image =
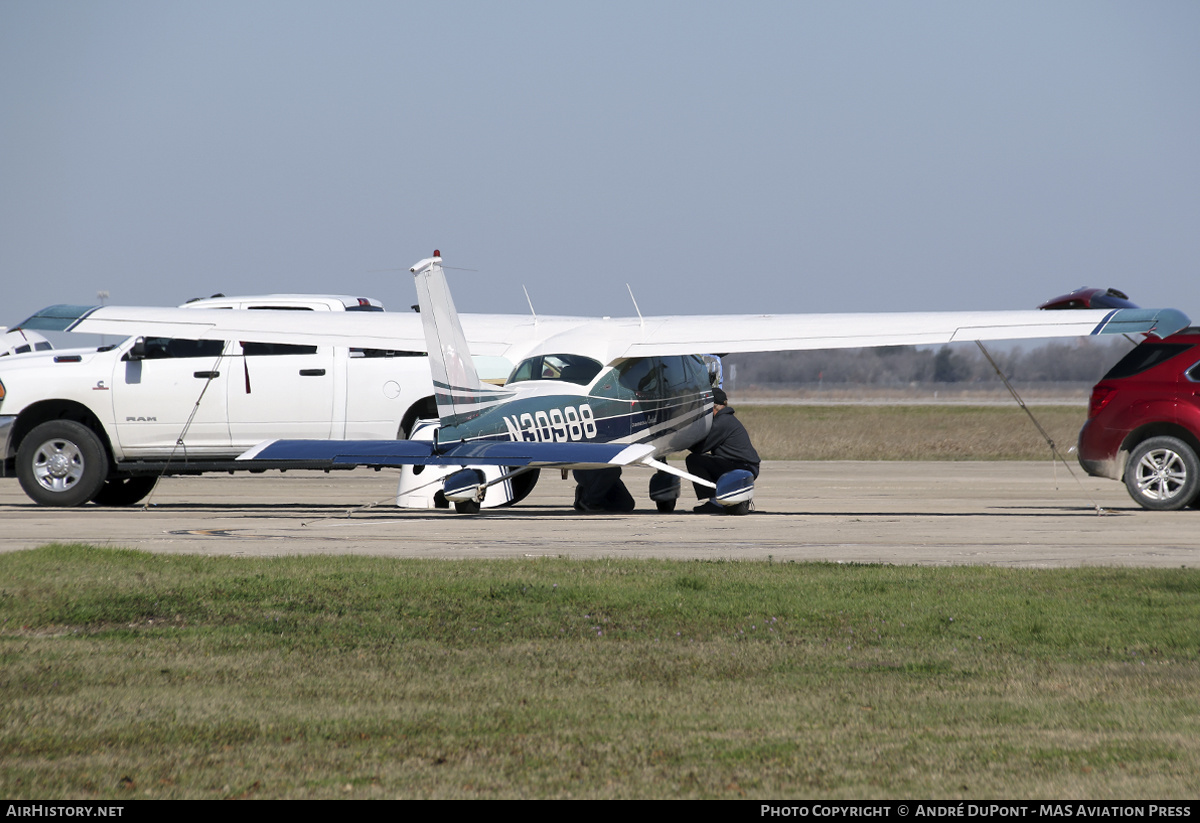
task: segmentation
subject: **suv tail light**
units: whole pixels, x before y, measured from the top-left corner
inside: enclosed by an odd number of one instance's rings
[[[1088,419],[1095,417],[1108,403],[1112,399],[1116,392],[1115,388],[1097,385],[1099,386],[1094,387],[1089,402]]]

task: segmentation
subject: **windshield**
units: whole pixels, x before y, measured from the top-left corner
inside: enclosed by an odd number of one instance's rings
[[[603,367],[598,361],[580,355],[560,354],[532,356],[518,364],[508,379],[508,384],[534,380],[556,380],[581,385],[588,385]]]

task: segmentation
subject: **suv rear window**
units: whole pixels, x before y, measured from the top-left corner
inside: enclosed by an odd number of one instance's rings
[[[1104,376],[1104,380],[1124,378],[1139,374],[1193,348],[1190,344],[1143,343],[1137,346],[1111,368]]]

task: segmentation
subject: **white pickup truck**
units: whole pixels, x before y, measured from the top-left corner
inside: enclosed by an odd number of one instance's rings
[[[234,457],[256,444],[270,438],[371,439],[406,437],[419,417],[437,416],[425,352],[286,345],[237,341],[199,341],[149,337],[128,339],[116,345],[21,354],[0,359],[0,452],[5,477],[15,474],[30,499],[47,506],[131,505],[148,495],[160,476],[245,469]],[[272,295],[256,297],[216,297],[185,304],[189,308],[291,311],[384,311],[379,301],[338,296]]]

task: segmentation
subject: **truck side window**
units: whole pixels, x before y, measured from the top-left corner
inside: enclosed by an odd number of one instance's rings
[[[384,358],[407,357],[423,357],[428,356],[426,352],[399,350],[365,349],[360,348],[351,348],[349,352],[350,358]]]
[[[145,341],[145,360],[185,358],[214,358],[222,354],[225,345],[223,341],[209,340],[193,340],[174,338],[165,338],[147,337]]]
[[[269,343],[241,342],[242,352],[246,356],[298,355],[314,355],[318,351],[316,346]]]

